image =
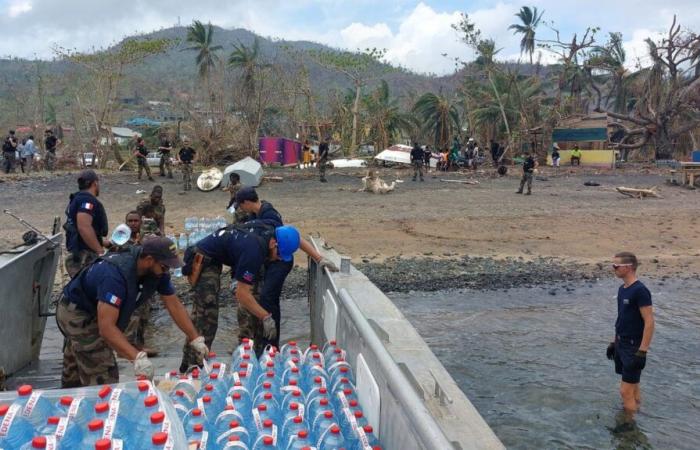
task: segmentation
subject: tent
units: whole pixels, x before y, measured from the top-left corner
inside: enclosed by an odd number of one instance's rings
[[[384,150],[375,156],[374,159],[385,162],[400,163],[410,165],[411,163],[410,154],[412,147],[400,144],[396,144]],[[432,156],[430,162],[430,167],[436,167],[437,163],[437,157],[435,153],[431,153]]]
[[[232,173],[236,173],[239,175],[242,186],[251,186],[255,187],[259,185],[263,176],[263,172],[261,164],[257,161],[250,157],[247,157],[230,165],[224,170],[224,174],[222,182],[222,187],[227,187],[229,184],[229,175]]]

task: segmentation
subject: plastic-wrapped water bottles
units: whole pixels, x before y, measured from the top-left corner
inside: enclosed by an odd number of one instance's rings
[[[332,425],[337,423],[337,419],[335,418],[334,413],[330,410],[326,410],[324,411],[320,411],[315,415],[311,421],[311,429],[314,436],[319,436],[326,430],[332,426]]]
[[[276,446],[274,436],[262,435],[256,440],[254,447],[253,445],[252,450],[273,450],[277,448]]]
[[[183,424],[185,429],[186,434],[191,432],[194,430],[196,425],[200,425],[204,426],[208,423],[206,416],[204,416],[202,409],[197,408],[193,408],[185,417],[183,420]]]
[[[18,396],[14,403],[21,406],[22,410],[21,415],[36,427],[43,425],[48,417],[54,415],[55,411],[51,401],[47,399],[43,396],[43,392],[39,391],[34,391],[31,385],[22,385],[17,390]]]
[[[184,251],[188,246],[188,237],[187,233],[180,233],[178,240],[178,248],[182,251]]]
[[[53,436],[49,437],[45,436],[35,436],[28,442],[21,446],[21,450],[45,449],[47,448],[48,441],[53,438],[53,443],[55,447],[55,439]]]
[[[243,442],[246,446],[250,446],[251,434],[246,427],[243,426],[243,423],[236,420],[233,420],[228,423],[228,428],[218,432],[216,443],[220,448],[224,447],[229,440],[234,436],[237,436],[237,441]]]
[[[18,404],[6,405],[0,405],[0,423],[3,427],[0,427],[0,448],[18,448],[22,445],[30,440],[34,434],[35,430],[31,423],[21,416],[22,407]]]
[[[281,431],[282,441],[283,444],[288,444],[291,438],[297,435],[297,433],[303,430],[307,430],[307,426],[302,416],[298,416],[291,418],[289,418],[283,423]]]
[[[151,445],[150,449],[155,450],[162,450],[168,442],[168,434],[164,432],[156,432],[151,435]]]
[[[95,443],[99,440],[103,438],[104,426],[103,420],[99,419],[92,419],[88,424],[88,431],[84,435],[81,443],[80,448],[85,449],[95,448]]]
[[[381,450],[380,442],[373,433],[373,429],[371,425],[366,425],[358,430],[358,438],[352,447],[351,445],[348,450],[364,450],[369,448],[373,450]]]
[[[339,426],[334,424],[326,429],[319,435],[318,444],[318,450],[335,450],[340,448],[344,448],[346,444],[343,435]]]

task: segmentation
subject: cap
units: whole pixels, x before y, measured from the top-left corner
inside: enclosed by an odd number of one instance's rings
[[[98,181],[98,176],[96,172],[95,171],[90,169],[87,169],[80,172],[78,177],[78,181],[90,182],[93,181]]]
[[[298,230],[292,226],[285,225],[275,229],[275,236],[277,243],[278,254],[281,261],[290,262],[293,260],[293,254],[299,249],[300,243],[300,235]]]
[[[245,201],[251,201],[256,202],[259,198],[257,193],[254,187],[242,187],[236,194],[235,203],[239,205]]]
[[[183,263],[177,255],[177,247],[171,240],[165,237],[154,236],[143,239],[142,250],[142,255],[147,256],[152,256],[156,261],[165,265],[171,268],[179,268],[183,266]]]

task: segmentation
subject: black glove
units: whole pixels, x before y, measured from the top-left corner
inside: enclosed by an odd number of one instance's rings
[[[641,370],[645,368],[646,362],[646,357],[647,351],[638,350],[631,359],[630,369],[635,370]]]
[[[614,359],[615,355],[615,346],[614,342],[610,342],[608,346],[606,352],[607,359],[612,360]]]

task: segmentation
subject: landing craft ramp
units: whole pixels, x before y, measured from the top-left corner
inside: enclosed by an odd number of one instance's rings
[[[388,449],[503,449],[503,445],[414,328],[387,296],[334,250],[324,248],[322,240],[312,239],[317,249],[341,268],[340,273],[321,272],[312,261],[309,266],[309,296],[312,344],[335,339],[348,353],[347,358],[356,371],[358,394],[371,423]]]

